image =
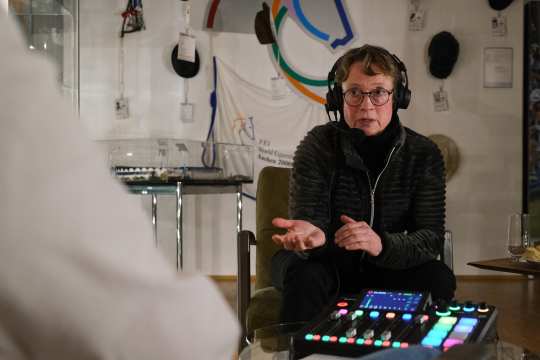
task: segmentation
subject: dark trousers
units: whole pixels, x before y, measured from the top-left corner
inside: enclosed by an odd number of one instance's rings
[[[453,272],[442,261],[434,260],[412,268],[396,270],[381,268],[365,261],[356,269],[341,269],[332,262],[326,259],[302,259],[291,251],[281,250],[272,257],[272,280],[273,286],[282,291],[283,299],[281,314],[281,322],[309,321],[321,312],[329,303],[333,302],[338,295],[359,293],[364,288],[392,290],[427,291],[431,293],[433,300],[442,299],[449,301],[453,298],[456,287],[456,281]]]

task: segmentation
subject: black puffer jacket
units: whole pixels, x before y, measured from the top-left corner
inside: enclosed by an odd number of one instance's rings
[[[339,125],[330,123],[313,128],[298,146],[291,175],[289,218],[306,220],[322,229],[326,235],[326,245],[309,252],[311,257],[330,256],[339,266],[355,266],[364,259],[384,268],[401,269],[411,267],[435,259],[440,252],[444,239],[445,217],[445,197],[444,164],[440,151],[431,140],[401,125],[386,164],[378,180],[370,177],[366,168],[354,145],[364,133],[360,131],[343,130]],[[382,240],[383,251],[376,257],[365,255],[363,251],[350,251],[337,247],[334,242],[334,234],[343,225],[339,219],[342,214],[370,223]],[[375,203],[372,208],[372,195]]]

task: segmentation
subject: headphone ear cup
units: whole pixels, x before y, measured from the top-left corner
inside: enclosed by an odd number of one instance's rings
[[[336,120],[338,119],[338,111],[341,115],[343,107],[343,100],[342,89],[340,85],[336,84],[335,80],[336,74],[337,69],[341,61],[342,57],[340,57],[334,64],[328,74],[327,79],[328,90],[326,96],[326,101],[325,108],[328,115],[330,118],[330,112],[333,112]]]
[[[333,96],[335,100],[336,107],[336,111],[342,112],[343,108],[343,94],[342,89],[340,85],[336,85],[335,87],[334,85],[333,91],[334,95]]]
[[[407,71],[405,65],[396,55],[389,53],[394,60],[398,68],[399,72],[399,80],[395,92],[396,108],[405,109],[408,107],[411,99],[411,91],[408,86],[408,80]]]
[[[397,108],[402,109],[406,109],[408,106],[410,102],[411,96],[411,91],[402,84],[404,83],[399,82],[399,83],[396,90],[396,104]]]
[[[402,99],[400,102],[400,108],[404,109],[408,108],[411,98],[411,93],[410,89],[406,88],[404,88],[402,94]]]
[[[341,111],[342,107],[342,94],[341,87],[337,85],[336,85],[329,90],[326,95],[326,107],[328,111],[333,112]]]
[[[326,102],[325,106],[327,111],[329,112],[333,112],[336,111],[336,106],[333,92],[333,88],[326,93]]]

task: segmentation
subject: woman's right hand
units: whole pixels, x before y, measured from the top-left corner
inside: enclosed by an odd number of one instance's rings
[[[287,233],[282,235],[274,234],[271,239],[277,244],[282,245],[286,250],[302,251],[322,246],[326,241],[324,232],[320,229],[307,221],[301,220],[292,220],[281,218],[275,218],[271,221],[273,225],[279,228],[287,229]]]

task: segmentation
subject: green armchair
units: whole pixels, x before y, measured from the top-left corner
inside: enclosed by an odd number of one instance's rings
[[[237,292],[238,298],[238,316],[243,332],[242,341],[256,329],[278,322],[281,303],[281,293],[271,285],[271,259],[273,255],[279,248],[271,239],[272,235],[278,231],[271,222],[275,216],[288,217],[288,193],[290,168],[266,167],[260,171],[257,185],[256,220],[256,237],[251,231],[243,230],[238,234],[238,288]],[[256,270],[255,291],[251,295],[250,266],[250,246],[256,246]]]
[[[271,285],[271,261],[273,254],[280,248],[271,239],[272,235],[282,230],[275,228],[271,222],[274,217],[288,217],[288,201],[290,168],[266,167],[260,171],[257,185],[256,220],[256,236],[250,231],[244,230],[239,233],[238,238],[237,256],[238,260],[237,304],[238,318],[242,328],[241,349],[246,343],[247,337],[257,329],[274,324],[279,322],[279,314],[281,306],[281,293]],[[449,267],[453,268],[452,257],[452,239],[450,231],[446,231],[444,246],[440,257]],[[254,291],[251,295],[250,260],[250,252],[251,246],[256,246],[256,274]]]

